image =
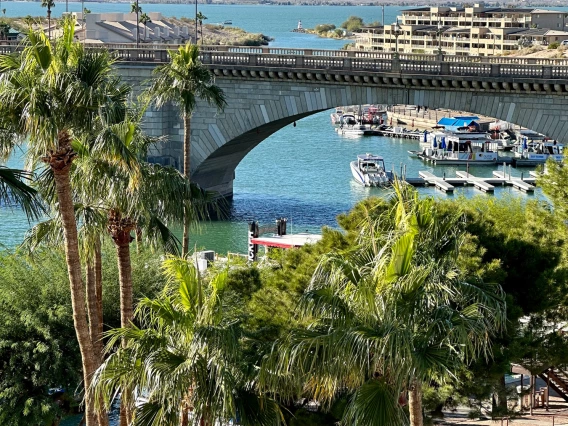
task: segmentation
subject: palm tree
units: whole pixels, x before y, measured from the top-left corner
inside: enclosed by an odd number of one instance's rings
[[[136,13],[136,46],[138,49],[139,45],[139,38],[140,40],[139,33],[139,15],[142,11],[142,9],[139,5],[137,0],[131,4],[131,13]]]
[[[380,425],[399,425],[408,423],[399,401],[402,392],[409,392],[410,425],[423,426],[421,384],[453,376],[460,366],[479,356],[490,356],[491,337],[504,326],[505,306],[504,295],[499,286],[484,283],[477,279],[464,277],[455,261],[464,236],[458,215],[442,216],[431,199],[420,200],[412,190],[397,186],[397,196],[388,211],[373,218],[371,214],[360,226],[361,232],[356,246],[345,251],[332,253],[323,258],[301,303],[301,313],[309,325],[307,329],[295,331],[274,346],[279,350],[266,360],[261,381],[270,389],[287,398],[293,398],[301,391],[327,405],[342,391],[351,397],[344,419],[348,424]]]
[[[138,305],[136,317],[140,326],[112,330],[107,348],[112,352],[95,376],[94,383],[96,395],[109,405],[114,394],[122,389],[144,389],[144,398],[137,407],[133,423],[140,426],[150,425],[175,426],[192,424],[211,425],[239,418],[242,425],[278,425],[281,414],[273,400],[256,392],[253,385],[254,370],[246,359],[243,344],[244,334],[239,322],[227,311],[226,298],[228,283],[228,270],[213,273],[207,281],[189,260],[169,256],[164,263],[164,272],[170,283],[156,300],[142,299]],[[127,341],[126,346],[118,344],[122,341]]]
[[[201,43],[203,46],[203,21],[209,19],[204,15],[201,13],[203,12],[198,12],[196,19],[197,19],[201,29]]]
[[[92,375],[98,365],[93,349],[86,312],[86,296],[83,283],[73,196],[70,179],[70,171],[76,156],[72,143],[74,137],[90,130],[100,113],[112,114],[112,110],[107,110],[106,105],[115,95],[124,97],[124,91],[119,89],[118,82],[111,74],[112,60],[107,51],[86,51],[81,44],[73,41],[74,27],[72,22],[68,21],[63,24],[63,37],[54,48],[43,32],[29,31],[27,45],[24,50],[14,56],[0,55],[0,119],[5,127],[12,129],[17,140],[0,140],[0,144],[6,150],[10,150],[16,142],[27,140],[27,151],[28,163],[33,166],[41,161],[47,165],[46,173],[51,174],[63,232],[72,301],[74,323],[82,359],[85,388],[89,388]],[[96,411],[91,398],[86,394],[85,403],[86,426],[96,425]]]
[[[153,101],[158,108],[162,107],[166,102],[172,102],[177,105],[183,118],[184,128],[184,156],[183,173],[189,182],[191,173],[190,163],[191,153],[191,142],[190,138],[191,128],[191,117],[198,99],[204,100],[222,110],[226,104],[223,90],[214,84],[214,77],[210,72],[199,60],[199,51],[198,46],[188,43],[184,46],[180,46],[177,51],[169,51],[171,61],[167,64],[159,66],[153,72],[154,78],[146,95]],[[184,221],[182,247],[182,254],[187,256],[189,245],[189,225],[190,215],[186,212]]]
[[[151,20],[149,16],[145,13],[144,13],[140,16],[139,21],[141,23],[145,26],[149,23],[151,22]],[[146,35],[146,31],[144,31],[144,42],[146,39],[145,40]]]
[[[29,181],[34,178],[32,173],[20,170],[0,166],[0,205],[4,205],[8,206],[15,205],[21,207],[28,217],[32,219],[38,219],[44,211],[35,189],[27,185],[24,181]]]
[[[48,38],[51,39],[51,9],[56,6],[55,5],[54,0],[42,0],[42,2],[41,6],[47,8],[48,28]]]

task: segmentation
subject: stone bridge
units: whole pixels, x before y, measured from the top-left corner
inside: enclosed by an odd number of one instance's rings
[[[415,104],[435,108],[448,108],[494,117],[527,127],[568,144],[568,60],[498,57],[468,57],[322,50],[224,47],[206,47],[202,48],[201,59],[216,76],[216,82],[225,92],[228,104],[222,114],[202,103],[198,104],[192,120],[192,178],[206,188],[230,197],[237,165],[253,148],[279,129],[309,115],[338,106],[365,104]],[[181,164],[181,135],[183,131],[176,109],[170,107],[157,111],[148,111],[148,132],[157,135],[169,135],[170,141],[153,154],[155,160],[176,165]],[[152,69],[158,64],[167,61],[167,52],[162,48],[136,49],[113,46],[120,60],[119,67],[122,76],[136,86],[150,77]]]

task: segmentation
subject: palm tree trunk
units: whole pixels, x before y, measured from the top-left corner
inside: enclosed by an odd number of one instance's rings
[[[102,262],[101,241],[97,238],[94,249],[94,258],[95,280],[95,285],[97,305],[98,321],[99,328],[98,333],[101,337],[103,334],[103,313],[102,292],[103,294],[102,285]]]
[[[99,307],[97,291],[96,254],[96,250],[92,257],[87,260],[86,271],[87,306],[89,322],[89,330],[93,347],[93,354],[97,363],[97,368],[101,365],[103,358],[103,346],[102,325],[100,324],[101,318],[99,314]],[[109,426],[108,416],[102,401],[97,408],[97,412],[98,426]]]
[[[121,324],[122,328],[130,327],[133,319],[133,306],[132,283],[130,249],[130,229],[122,231],[120,240],[115,240],[117,248],[120,288]],[[131,391],[127,389],[123,389],[121,397],[120,418],[120,426],[126,426],[130,425],[132,417],[131,408]]]
[[[420,380],[415,380],[411,389],[409,393],[409,404],[410,422],[411,426],[423,426],[422,403],[422,388]]]
[[[96,415],[92,398],[88,391],[90,387],[93,373],[98,366],[93,351],[93,346],[89,332],[89,326],[87,321],[86,302],[86,296],[82,278],[81,265],[79,254],[77,230],[70,180],[70,168],[75,154],[70,145],[70,136],[65,130],[58,134],[59,149],[55,152],[51,152],[43,159],[50,166],[54,174],[54,178],[58,200],[58,204],[63,226],[65,251],[69,277],[74,325],[81,354],[85,391],[85,410],[86,426],[96,426]]]
[[[47,12],[48,22],[48,39],[51,40],[51,24],[50,26],[51,11],[49,7],[48,8]]]
[[[183,173],[189,182],[190,180],[190,167],[191,145],[190,133],[191,129],[190,116],[186,111],[183,115],[184,129],[184,156]],[[187,209],[185,209],[184,218],[183,229],[182,252],[182,256],[186,256],[188,254],[189,244],[189,215]]]

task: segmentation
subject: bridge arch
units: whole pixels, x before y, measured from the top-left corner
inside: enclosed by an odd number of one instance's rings
[[[199,104],[192,119],[192,179],[205,188],[230,196],[232,192],[235,169],[243,158],[256,146],[276,131],[304,117],[338,106],[365,104],[410,104],[423,105],[429,108],[445,108],[489,116],[508,121],[542,132],[567,144],[568,140],[568,117],[563,110],[558,97],[532,91],[501,92],[490,86],[490,90],[479,90],[461,83],[455,84],[424,87],[419,84],[397,84],[392,80],[387,84],[361,83],[312,79],[294,73],[294,79],[262,79],[251,77],[217,76],[217,84],[224,89],[229,104],[222,114],[204,104]]]

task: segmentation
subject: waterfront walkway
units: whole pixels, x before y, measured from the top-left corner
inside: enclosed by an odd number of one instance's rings
[[[461,407],[454,412],[444,412],[446,418],[434,420],[434,424],[438,425],[481,426],[568,426],[568,403],[557,397],[550,397],[550,407],[548,411],[542,408],[534,409],[532,416],[526,413],[519,417],[507,419],[508,418],[493,420],[473,420],[468,418],[469,408]]]

